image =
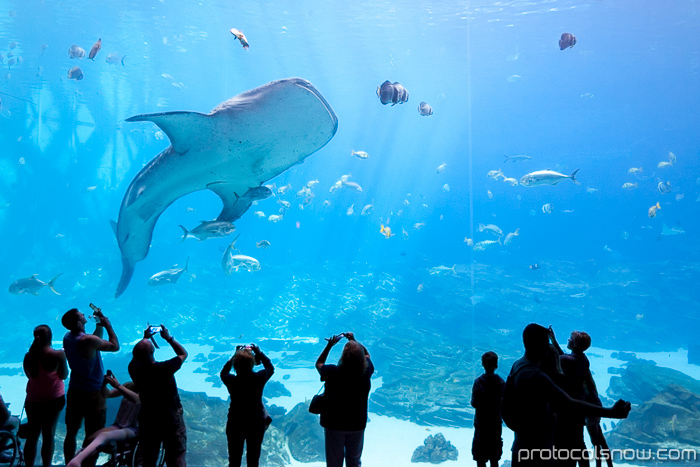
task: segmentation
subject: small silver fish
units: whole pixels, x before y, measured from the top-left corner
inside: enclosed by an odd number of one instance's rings
[[[124,66],[124,60],[126,56],[127,55],[125,55],[120,58],[119,54],[115,53],[110,53],[106,58],[106,62],[111,65],[115,65],[119,63],[123,66]]]
[[[571,179],[575,184],[580,184],[575,177],[580,169],[574,170],[570,176],[568,176],[548,169],[546,170],[537,171],[527,174],[520,179],[520,184],[527,187],[545,185],[556,185],[564,179]]]
[[[178,226],[183,230],[182,242],[184,242],[188,237],[197,238],[200,242],[210,238],[219,238],[227,236],[231,234],[235,231],[234,223],[222,221],[202,221],[200,225],[191,230],[186,229],[183,225]]]
[[[269,247],[270,246],[270,242],[264,239],[256,243],[256,247],[265,249]]]
[[[177,268],[177,265],[175,265],[171,268],[167,270],[162,271],[155,274],[149,279],[148,286],[158,286],[168,284],[170,283],[175,284],[185,271],[186,273],[188,269],[188,264],[189,258],[187,258],[186,264],[184,268]]]
[[[442,173],[445,169],[447,164],[445,162],[437,167],[436,172],[438,174]]]
[[[68,52],[71,59],[81,59],[85,57],[85,50],[82,48],[74,44],[70,47]]]
[[[56,279],[62,275],[62,272],[54,277],[47,283],[38,279],[36,274],[26,278],[19,279],[10,284],[9,289],[9,293],[14,294],[25,294],[38,295],[38,291],[47,286],[56,294],[60,296],[60,293],[56,291],[54,287]]]
[[[421,102],[418,107],[418,111],[421,116],[429,116],[433,115],[433,110],[431,106],[427,103],[425,102]]]

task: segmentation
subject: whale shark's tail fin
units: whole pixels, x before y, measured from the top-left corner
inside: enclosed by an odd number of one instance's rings
[[[54,284],[57,278],[61,276],[64,273],[60,273],[51,279],[48,283],[48,285],[53,292],[58,295],[62,295],[54,289]]]
[[[115,298],[118,298],[125,290],[129,284],[134,272],[134,268],[128,260],[122,255],[122,264],[123,268],[121,277],[115,294]]]

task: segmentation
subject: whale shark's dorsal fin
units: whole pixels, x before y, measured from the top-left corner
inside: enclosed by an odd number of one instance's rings
[[[190,148],[193,140],[196,140],[208,134],[201,129],[211,117],[208,115],[195,112],[176,111],[170,112],[138,115],[128,118],[124,121],[129,122],[149,121],[155,123],[168,137],[175,152],[181,154],[185,154]]]

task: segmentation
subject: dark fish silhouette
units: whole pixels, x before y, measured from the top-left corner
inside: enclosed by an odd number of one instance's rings
[[[93,61],[95,57],[100,50],[101,48],[101,38],[99,38],[96,43],[92,46],[91,50],[90,50],[88,58]]]
[[[560,50],[563,50],[567,48],[571,48],[575,45],[577,41],[576,37],[572,34],[568,33],[563,33],[560,38],[559,43]]]
[[[381,103],[384,105],[391,103],[393,107],[397,103],[401,104],[407,102],[409,98],[409,93],[400,83],[396,82],[392,84],[388,79],[377,88],[377,95],[380,99]]]
[[[73,79],[77,81],[82,80],[84,76],[82,71],[81,68],[76,66],[71,69],[68,73],[68,77],[69,79]]]

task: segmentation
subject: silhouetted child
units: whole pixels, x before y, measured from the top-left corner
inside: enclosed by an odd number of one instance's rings
[[[477,467],[486,467],[487,462],[491,461],[491,467],[497,467],[502,454],[502,448],[503,444],[501,436],[502,431],[501,404],[505,383],[501,377],[494,373],[498,365],[498,355],[490,350],[482,355],[482,365],[486,372],[476,379],[473,386],[471,404],[475,409],[474,424],[475,430],[472,448],[473,459],[477,462]]]

